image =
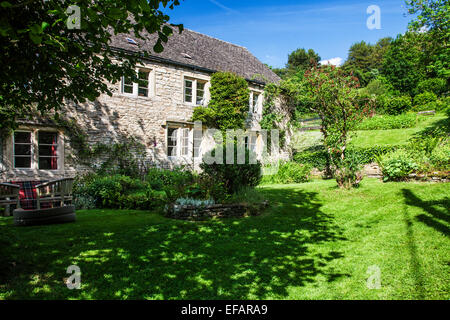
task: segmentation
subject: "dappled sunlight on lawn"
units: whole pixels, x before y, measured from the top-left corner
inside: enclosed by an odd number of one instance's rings
[[[400,198],[402,185],[385,184],[369,179],[360,189],[347,192],[333,189],[334,181],[319,181],[307,184],[284,186],[264,186],[258,189],[271,202],[271,207],[261,216],[239,219],[212,220],[205,222],[189,222],[169,220],[156,213],[133,211],[98,210],[78,212],[78,220],[76,224],[25,228],[13,228],[11,218],[0,218],[0,230],[2,245],[2,269],[0,273],[0,297],[7,299],[244,299],[277,299],[313,297],[318,298],[358,297],[363,298],[389,297],[388,292],[395,293],[396,287],[389,284],[391,273],[395,274],[397,269],[385,270],[394,255],[408,255],[412,247],[399,247],[394,240],[388,240],[384,232],[387,224],[394,223],[392,230],[404,230],[403,216],[380,210],[383,206],[382,195],[395,198],[386,200],[393,206],[404,202],[410,208],[424,207],[427,216],[441,222],[446,213],[442,210],[449,201],[421,201],[404,189],[405,201]],[[379,262],[384,272],[387,291],[369,291],[365,286],[366,263]],[[78,265],[81,270],[81,290],[68,290],[63,282],[69,276],[65,271],[69,265]],[[392,237],[408,240],[408,233],[393,231]],[[415,252],[417,256],[424,255],[422,245],[416,243]],[[419,215],[411,223],[427,223]],[[390,250],[390,242],[396,250],[406,250],[401,253],[381,250]],[[402,264],[394,267],[404,269]]]

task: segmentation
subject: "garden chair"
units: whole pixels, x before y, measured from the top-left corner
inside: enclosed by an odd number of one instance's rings
[[[75,222],[76,220],[75,207],[71,203],[73,199],[72,192],[73,183],[74,179],[69,178],[36,184],[33,182],[23,183],[32,189],[28,190],[29,198],[24,197],[26,205],[32,204],[32,207],[14,210],[14,224],[18,226],[28,226]],[[26,189],[20,191],[25,194]],[[56,202],[58,205],[54,205]]]
[[[36,186],[36,190],[37,210],[41,209],[42,203],[46,204],[59,202],[59,206],[62,207],[66,205],[66,202],[72,202],[73,198],[72,192],[74,179],[72,178],[59,179],[61,180],[52,181],[40,184]]]
[[[19,197],[20,186],[18,185],[6,183],[0,183],[0,206],[5,206],[6,210],[5,215],[8,216],[10,215],[10,205],[16,205],[17,208],[20,208],[20,195]]]

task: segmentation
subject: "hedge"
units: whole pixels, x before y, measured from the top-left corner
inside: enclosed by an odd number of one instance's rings
[[[347,152],[355,153],[354,154],[357,160],[361,164],[368,164],[376,162],[376,156],[384,154],[397,150],[400,147],[396,146],[372,146],[374,147],[362,148],[349,148]],[[327,158],[327,153],[322,146],[321,150],[305,151],[294,154],[294,161],[302,164],[309,165],[320,170],[324,170],[326,166]]]

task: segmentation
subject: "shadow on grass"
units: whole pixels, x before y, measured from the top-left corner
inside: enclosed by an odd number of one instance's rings
[[[239,220],[225,220],[194,223],[167,220],[150,214],[125,215],[125,220],[113,215],[94,218],[88,213],[84,214],[76,224],[14,230],[17,242],[10,247],[8,258],[16,267],[9,273],[6,283],[0,285],[0,291],[8,292],[3,296],[8,299],[71,299],[248,299],[281,298],[289,296],[289,287],[300,287],[314,281],[320,275],[331,282],[348,275],[337,272],[328,266],[331,261],[342,258],[342,254],[326,245],[344,239],[332,216],[323,213],[316,193],[287,189],[266,189],[261,192],[275,205],[267,215]],[[74,264],[81,268],[82,290],[68,291],[63,282],[67,267]],[[309,247],[314,244],[323,244],[320,254]],[[2,225],[0,232],[15,227]]]
[[[450,206],[450,199],[447,197],[441,200],[433,201],[424,201],[419,198],[411,191],[407,189],[401,189],[405,200],[405,204],[410,206],[414,206],[422,209],[428,214],[423,214],[416,216],[416,219],[442,233],[447,236],[450,236],[450,230],[449,226],[450,222],[450,214],[449,210]]]
[[[406,189],[402,189],[403,196],[405,201],[404,215],[404,219],[406,227],[406,233],[408,244],[408,248],[410,256],[411,268],[411,272],[414,279],[417,290],[417,299],[424,299],[425,295],[424,288],[424,275],[421,261],[418,252],[413,228],[413,224],[408,210],[408,206],[414,206],[422,209],[428,214],[421,214],[415,217],[415,219],[440,232],[447,236],[450,235],[448,224],[450,220],[448,208],[450,207],[450,203],[448,198],[436,201],[424,201],[419,198],[410,190]],[[441,207],[445,210],[439,210],[435,207]]]

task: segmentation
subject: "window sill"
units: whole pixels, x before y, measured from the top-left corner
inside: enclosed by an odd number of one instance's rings
[[[142,100],[151,100],[155,98],[155,95],[150,96],[146,97],[134,95],[130,94],[118,93],[116,95],[119,97],[135,99]]]
[[[51,169],[42,169],[24,168],[13,168],[12,171],[14,173],[24,173],[22,174],[29,173],[49,173],[62,174],[64,171],[60,169],[53,170]]]

